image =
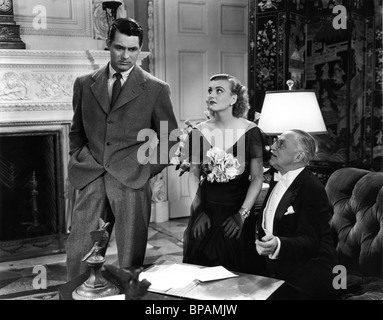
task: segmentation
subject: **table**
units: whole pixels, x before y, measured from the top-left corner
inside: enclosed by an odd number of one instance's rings
[[[273,299],[274,294],[284,283],[284,281],[257,275],[234,272],[238,276],[230,278],[204,282],[190,288],[190,290],[182,291],[182,296],[175,293],[169,294],[169,292],[151,292],[150,289],[143,300],[183,300],[187,299],[200,300],[264,300]],[[73,300],[72,296],[72,292],[87,279],[88,275],[84,274],[58,288],[60,300]],[[122,287],[118,280],[111,274],[103,270],[103,277],[120,288]],[[124,296],[121,294],[116,296],[103,298],[103,300],[123,300]],[[154,265],[159,271],[169,265],[165,263],[162,265]],[[207,268],[200,266],[195,266],[199,268]],[[179,265],[188,265],[181,263]]]
[[[87,272],[61,286],[58,288],[59,298],[61,300],[74,300],[72,297],[72,292],[79,286],[86,281],[89,275]],[[145,300],[185,300],[183,299],[172,296],[160,295],[154,293],[148,292],[146,296],[145,295]],[[122,286],[120,282],[116,277],[106,270],[102,272],[103,277],[111,283],[117,286],[122,293]]]

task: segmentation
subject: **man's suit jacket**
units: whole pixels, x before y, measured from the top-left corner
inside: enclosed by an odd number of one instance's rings
[[[327,281],[328,286],[332,276],[332,271],[337,261],[337,257],[329,223],[330,215],[329,203],[324,186],[311,171],[305,168],[296,178],[286,191],[277,207],[274,219],[273,230],[273,235],[280,238],[281,246],[278,259],[266,259],[265,264],[268,272],[281,279],[290,280],[299,286],[306,286],[310,283],[310,290],[313,286],[311,280]],[[259,240],[265,235],[262,226],[263,210],[272,191],[277,182],[272,182],[264,202],[257,225]]]
[[[126,186],[137,189],[142,187],[150,177],[160,172],[167,166],[169,152],[164,148],[156,150],[156,152],[166,152],[166,160],[157,161],[157,164],[143,163],[139,161],[137,155],[145,142],[137,140],[139,132],[144,129],[152,129],[157,133],[156,137],[160,140],[162,146],[169,148],[177,141],[169,141],[169,135],[177,126],[170,97],[170,89],[168,84],[154,77],[136,65],[127,79],[115,104],[111,111],[107,85],[108,77],[108,65],[91,74],[85,75],[77,78],[74,84],[73,102],[74,114],[69,136],[70,140],[70,159],[68,167],[68,173],[69,179],[74,188],[81,189],[103,173],[107,171]],[[160,132],[160,121],[167,121],[167,131]]]

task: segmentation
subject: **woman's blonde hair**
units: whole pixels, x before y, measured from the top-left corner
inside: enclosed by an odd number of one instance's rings
[[[228,74],[217,74],[212,76],[209,80],[211,81],[224,80],[228,81],[231,84],[230,89],[233,94],[237,95],[237,101],[233,104],[233,108],[232,110],[233,116],[238,118],[243,117],[247,117],[247,113],[250,108],[249,101],[248,90],[246,86],[242,85],[240,81],[236,78]]]

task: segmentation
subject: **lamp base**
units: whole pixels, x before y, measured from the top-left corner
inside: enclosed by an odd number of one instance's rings
[[[95,259],[91,259],[87,262],[90,268],[90,274],[87,280],[81,285],[75,289],[72,293],[72,298],[75,300],[92,300],[109,296],[116,295],[120,293],[120,289],[116,286],[107,281],[101,274],[101,269],[105,259],[100,256],[96,256]]]

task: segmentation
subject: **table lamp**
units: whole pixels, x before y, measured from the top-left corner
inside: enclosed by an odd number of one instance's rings
[[[293,129],[300,129],[310,133],[311,134],[320,134],[327,133],[327,131],[321,112],[315,93],[315,91],[305,90],[292,90],[294,83],[291,79],[286,82],[290,90],[272,91],[267,91],[265,97],[258,125],[267,135],[272,136],[279,135],[286,131]]]

